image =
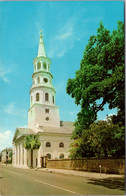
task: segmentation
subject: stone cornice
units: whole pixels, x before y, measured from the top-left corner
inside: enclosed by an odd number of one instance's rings
[[[13,138],[13,143],[22,143],[24,137],[28,135],[27,134],[25,135],[20,135],[18,138],[14,139]],[[29,135],[30,135],[30,134],[29,133]]]
[[[52,78],[53,80],[53,76],[50,72],[44,71],[36,71],[38,72],[34,72],[32,75],[32,80],[34,76],[40,73],[49,74]]]
[[[39,132],[35,134],[39,135],[52,136],[64,136],[71,137],[73,135],[69,133],[59,133],[45,132]]]
[[[48,89],[46,88],[51,89],[56,93],[56,92],[53,86],[51,87],[52,86],[47,86],[40,84],[38,85],[40,86],[33,86],[30,88],[30,92],[29,92],[30,94],[33,89],[38,89],[45,88]]]
[[[28,113],[34,106],[35,105],[48,107],[54,107],[59,108],[59,106],[54,105],[50,105],[38,103],[35,103],[29,108]]]
[[[40,56],[39,57],[35,57],[33,60],[33,65],[36,61],[44,59],[45,61],[47,59],[51,64],[51,61],[48,57]]]

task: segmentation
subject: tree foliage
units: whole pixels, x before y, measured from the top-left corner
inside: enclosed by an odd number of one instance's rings
[[[33,167],[33,150],[38,149],[39,149],[39,148],[41,144],[39,140],[38,135],[27,135],[25,138],[24,142],[24,146],[27,150],[31,150],[31,167]]]
[[[71,97],[75,99],[75,103],[81,106],[81,111],[77,115],[77,120],[75,123],[75,130],[73,134],[73,139],[75,139],[84,147],[81,141],[82,137],[86,137],[86,130],[90,129],[90,125],[97,119],[97,114],[99,110],[103,111],[106,103],[108,103],[110,109],[117,108],[118,112],[117,115],[113,116],[113,123],[117,124],[120,126],[124,126],[125,112],[124,102],[125,98],[124,91],[124,47],[124,25],[122,22],[118,22],[117,30],[114,30],[111,34],[109,30],[105,29],[101,21],[99,28],[97,30],[97,35],[91,36],[86,47],[84,51],[83,58],[80,64],[80,69],[77,71],[74,79],[68,79],[66,90]],[[84,134],[82,130],[85,130]]]
[[[78,120],[77,118],[78,123],[87,127],[97,119],[97,112],[104,109],[104,104],[108,103],[110,109],[114,108],[118,108],[118,115],[121,122],[124,126],[124,26],[122,22],[118,22],[117,30],[115,30],[111,33],[106,29],[104,27],[102,23],[100,23],[100,26],[97,31],[97,35],[91,36],[87,45],[84,51],[83,59],[81,61],[80,65],[80,69],[77,71],[74,79],[68,79],[67,86],[66,90],[69,95],[75,99],[75,103],[81,105],[81,110],[78,114]],[[98,99],[101,100],[101,103],[97,102]]]
[[[27,150],[32,149],[32,150],[39,149],[39,148],[41,144],[39,141],[38,136],[39,135],[28,135],[27,137],[26,135],[24,142],[24,146]]]
[[[98,121],[100,122],[95,122],[88,127],[90,128],[82,130],[82,135],[80,138],[73,140],[75,141],[71,144],[71,148],[72,147],[70,151],[71,153],[71,158],[93,157],[122,157],[122,154],[124,157],[125,151],[125,133],[124,128],[123,126],[115,125],[114,125],[111,120],[110,122],[104,121]]]

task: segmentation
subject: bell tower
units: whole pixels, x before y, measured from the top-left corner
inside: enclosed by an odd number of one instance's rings
[[[36,58],[34,58],[33,62],[34,68],[34,72],[32,75],[32,85],[30,89],[30,107],[28,113],[28,128],[30,128],[37,132],[41,130],[43,126],[54,127],[60,127],[59,108],[59,107],[55,105],[55,96],[56,92],[52,84],[52,81],[53,77],[50,71],[50,67],[51,63],[50,59],[46,56],[45,48],[42,34],[42,30],[40,33],[40,37],[38,50],[38,54]]]

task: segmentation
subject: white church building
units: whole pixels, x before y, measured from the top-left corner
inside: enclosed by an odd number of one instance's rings
[[[14,135],[13,140],[13,166],[15,167],[26,168],[31,166],[31,155],[30,150],[26,150],[24,147],[24,139],[27,135],[31,134],[35,134],[39,135],[39,140],[41,144],[39,149],[33,151],[33,167],[44,167],[44,158],[45,156],[51,159],[55,159],[68,158],[69,154],[69,146],[71,142],[71,136],[74,129],[73,122],[66,122],[60,121],[59,112],[59,108],[60,107],[56,106],[55,99],[56,93],[55,89],[52,84],[53,77],[50,71],[51,61],[46,55],[43,39],[42,33],[40,33],[40,38],[37,57],[33,59],[34,71],[32,75],[32,86],[30,89],[30,107],[28,111],[28,128],[17,128]]]

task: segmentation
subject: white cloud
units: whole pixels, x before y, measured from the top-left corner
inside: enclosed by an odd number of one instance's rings
[[[4,111],[5,113],[10,114],[14,114],[14,109],[15,111],[14,104],[12,103],[8,104],[10,105],[5,106]]]
[[[11,131],[9,130],[4,131],[6,132],[0,133],[0,151],[6,148],[7,147],[12,147],[12,143],[13,135]]]
[[[52,58],[55,56],[55,57],[59,57],[59,58],[63,56],[67,51],[71,50],[74,46],[74,45],[73,41],[69,40],[68,43],[62,40],[63,41],[55,41],[55,43],[54,44],[50,44],[50,48],[48,53],[48,57],[49,55],[51,59]],[[54,50],[51,49],[52,47],[53,49]]]
[[[17,107],[16,107],[14,103],[9,103],[11,104],[6,105],[4,109],[4,112],[11,115],[15,116],[19,116],[25,118],[27,117],[27,113],[26,110],[21,109]]]
[[[111,113],[105,117],[106,118],[102,120],[107,121],[108,121],[108,117],[112,117],[113,115],[117,115],[115,113]]]
[[[0,77],[4,82],[9,83],[10,83],[10,82],[7,75],[11,72],[9,68],[8,70],[7,68],[2,66],[2,64],[0,64]]]
[[[107,116],[110,117],[114,115],[117,115],[115,113],[111,113]]]
[[[62,81],[56,85],[55,86],[56,91],[61,92],[59,91],[63,92],[64,91],[66,86],[64,85],[66,85],[64,81]]]
[[[68,38],[72,35],[72,32],[66,32],[62,34],[57,37],[57,39],[62,40],[64,40]]]
[[[74,30],[75,28],[75,18],[73,17],[74,18],[70,18],[64,25],[60,30],[59,28],[59,31],[55,37],[53,34],[53,38],[50,40],[49,44],[50,43],[49,49],[48,56],[50,56],[50,58],[57,57],[62,57],[67,51],[72,49],[74,46],[74,44],[76,40],[75,35],[76,37],[76,34]],[[52,49],[53,47],[53,51]]]
[[[71,111],[70,114],[72,116],[75,114]]]
[[[69,38],[73,35],[73,25],[68,23],[68,24],[63,27],[60,33],[61,34],[57,36],[56,39],[59,40],[65,40]]]
[[[65,45],[64,48],[60,51],[59,52],[57,55],[57,57],[62,57],[67,51],[72,49],[74,46],[74,44],[72,44],[68,46]]]

